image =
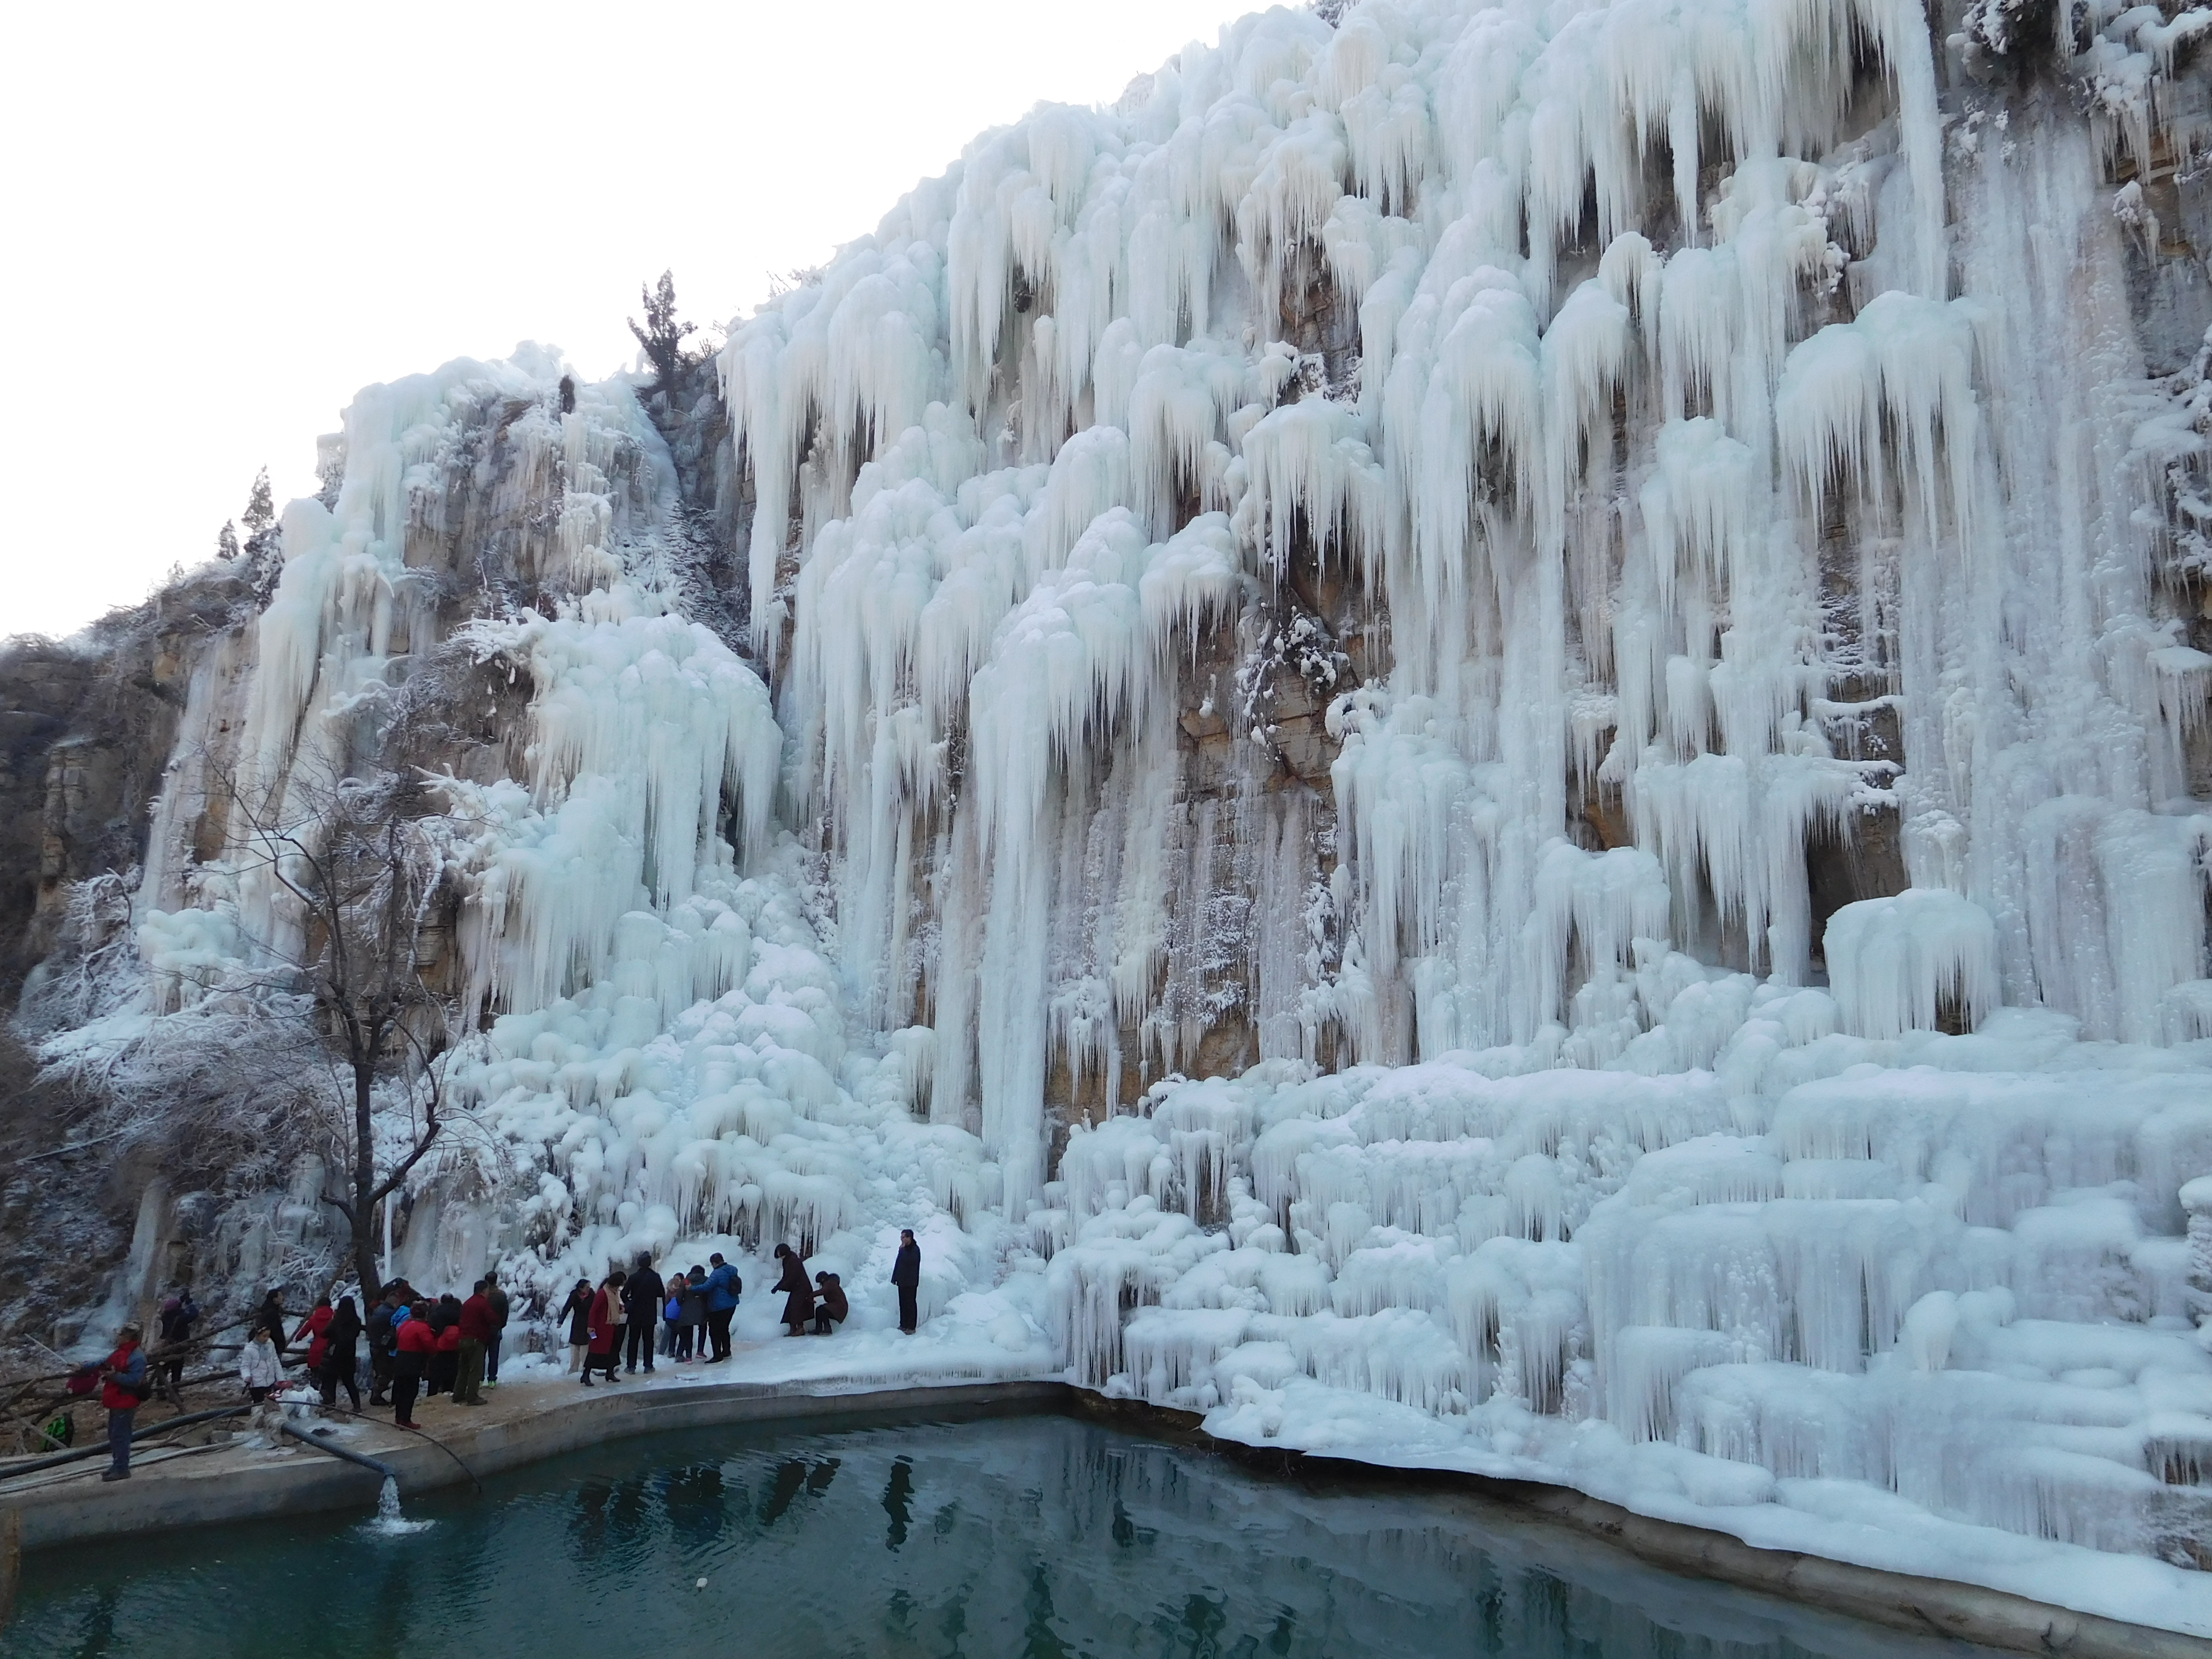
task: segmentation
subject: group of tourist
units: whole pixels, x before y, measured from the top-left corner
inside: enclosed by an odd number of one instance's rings
[[[325,1406],[334,1407],[338,1390],[343,1388],[352,1408],[358,1412],[361,1401],[356,1379],[364,1324],[353,1296],[341,1297],[334,1305],[329,1295],[323,1296],[287,1341],[285,1329],[288,1322],[278,1292],[273,1289],[250,1320],[240,1358],[240,1377],[251,1401],[259,1405],[283,1379],[286,1347],[305,1347],[305,1370],[317,1382]]]
[[[742,1297],[742,1279],[720,1253],[714,1253],[709,1266],[695,1265],[663,1280],[648,1255],[641,1255],[633,1271],[612,1270],[595,1290],[588,1279],[578,1279],[557,1315],[566,1326],[568,1372],[580,1372],[583,1386],[592,1386],[594,1374],[603,1372],[611,1381],[625,1366],[629,1374],[654,1371],[656,1357],[713,1364],[731,1357],[730,1324]]]
[[[412,1410],[418,1397],[448,1394],[456,1405],[483,1405],[484,1389],[497,1388],[499,1362],[511,1311],[510,1298],[492,1273],[475,1282],[468,1298],[418,1294],[402,1279],[386,1288],[364,1328],[371,1343],[372,1407],[391,1403],[396,1426],[416,1429]]]
[[[447,1393],[457,1405],[481,1405],[483,1389],[495,1389],[512,1303],[494,1273],[486,1273],[466,1298],[417,1292],[403,1277],[386,1285],[364,1321],[352,1296],[323,1296],[289,1334],[280,1291],[272,1288],[248,1320],[239,1359],[239,1378],[251,1402],[259,1406],[283,1379],[288,1348],[299,1349],[328,1409],[342,1388],[356,1413],[362,1405],[356,1376],[366,1340],[371,1407],[391,1406],[396,1426],[414,1430],[416,1399]],[[580,1278],[557,1314],[566,1326],[569,1370],[591,1387],[595,1374],[653,1372],[657,1358],[714,1364],[731,1358],[731,1323],[743,1296],[743,1279],[720,1253],[696,1265],[663,1279],[647,1255],[631,1270],[611,1270],[597,1287]],[[187,1285],[163,1300],[159,1311],[160,1353],[149,1357],[138,1325],[125,1325],[109,1358],[82,1373],[100,1382],[112,1459],[105,1480],[128,1479],[135,1409],[158,1389],[180,1404],[182,1370],[200,1310]],[[791,1335],[830,1334],[850,1316],[850,1304],[837,1273],[809,1273],[799,1251],[778,1244],[781,1321]],[[912,1230],[905,1230],[892,1268],[902,1333],[917,1330],[921,1254]]]
[[[582,1386],[593,1386],[595,1376],[654,1372],[657,1358],[717,1364],[731,1357],[730,1326],[743,1294],[743,1280],[720,1253],[714,1253],[707,1266],[694,1265],[664,1279],[648,1255],[641,1255],[633,1269],[614,1269],[595,1287],[587,1278],[577,1279],[556,1316],[565,1328],[568,1373],[579,1375]],[[810,1276],[801,1254],[781,1243],[775,1250],[781,1274],[773,1289],[785,1295],[781,1320],[791,1335],[830,1334],[850,1316],[850,1304],[839,1274],[824,1270]],[[901,1330],[910,1334],[917,1328],[921,1255],[912,1231],[904,1229],[891,1276],[899,1297]]]

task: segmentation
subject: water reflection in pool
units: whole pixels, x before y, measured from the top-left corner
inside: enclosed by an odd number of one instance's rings
[[[5,1655],[211,1656],[464,1654],[474,1659],[668,1659],[672,1656],[1512,1656],[1514,1659],[1752,1659],[1974,1651],[1902,1638],[1708,1583],[1664,1576],[1569,1534],[1526,1529],[1511,1510],[1372,1484],[1268,1480],[1224,1461],[1062,1418],[1042,1417],[822,1432],[720,1431],[624,1442],[490,1482],[485,1495],[410,1504],[434,1527],[392,1536],[351,1516],[270,1523],[30,1556],[19,1620],[0,1641]]]

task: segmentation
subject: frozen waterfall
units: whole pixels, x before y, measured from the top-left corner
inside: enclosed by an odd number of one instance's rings
[[[301,921],[225,866],[190,756],[270,781],[362,751],[401,666],[441,639],[471,651],[499,741],[439,777],[441,847],[468,898],[447,968],[483,1024],[450,1074],[479,1137],[424,1165],[405,1247],[421,1279],[496,1259],[550,1286],[632,1251],[762,1253],[789,1237],[847,1275],[860,1324],[886,1323],[896,1229],[922,1231],[932,1319],[1090,1387],[1203,1411],[1218,1434],[1557,1482],[1752,1538],[2212,1634],[2212,988],[2205,939],[2212,808],[2205,244],[2189,168],[2212,129],[2196,51],[2212,10],[1893,0],[1372,0],[1249,17],[1093,110],[1048,106],[983,137],[810,278],[734,326],[720,359],[719,484],[741,632],[687,609],[677,459],[628,380],[557,392],[559,360],[537,349],[363,392],[331,453],[331,489],[286,514],[284,575],[250,635],[197,678],[139,908],[152,1017],[185,1018],[225,961]],[[514,596],[453,619],[439,596],[499,526]]]

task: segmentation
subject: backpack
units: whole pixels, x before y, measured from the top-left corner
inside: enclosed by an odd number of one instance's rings
[[[65,1449],[74,1445],[74,1417],[64,1411],[58,1415],[45,1426],[44,1432],[47,1439],[54,1444]]]

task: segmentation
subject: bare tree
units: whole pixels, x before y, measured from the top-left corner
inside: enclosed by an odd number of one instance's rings
[[[293,776],[280,787],[256,791],[218,773],[217,787],[229,821],[229,867],[249,884],[265,882],[282,923],[249,943],[270,967],[246,987],[248,1006],[282,1024],[286,1002],[306,1018],[333,1085],[314,1091],[324,1103],[330,1171],[321,1198],[349,1223],[354,1264],[365,1295],[374,1299],[381,1287],[373,1222],[378,1206],[396,1194],[447,1128],[443,1067],[459,1024],[459,1000],[426,976],[424,956],[448,891],[421,780],[381,769],[314,784]],[[388,1106],[405,1105],[404,1127],[394,1111],[378,1112],[380,1094]]]

